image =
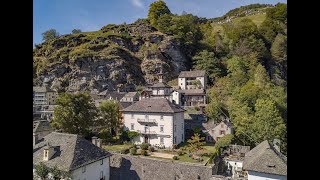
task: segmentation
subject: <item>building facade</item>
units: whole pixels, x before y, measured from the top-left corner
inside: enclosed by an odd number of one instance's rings
[[[34,167],[41,162],[42,162],[48,167],[52,168],[56,166],[59,170],[70,173],[72,179],[77,180],[110,180],[110,153],[100,148],[101,146],[101,142],[94,144],[86,140],[79,135],[53,132],[45,136],[40,142],[34,135],[33,156],[33,163]],[[35,172],[35,168],[33,171]]]
[[[232,126],[230,122],[226,120],[225,120],[218,123],[213,123],[207,122],[209,123],[203,123],[204,129],[203,131],[206,135],[206,141],[209,142],[217,142],[219,139],[228,134],[233,134],[233,130]]]
[[[58,96],[58,93],[46,87],[41,87],[35,86],[37,87],[33,87],[33,103],[35,106],[50,105],[55,105],[55,100]]]
[[[128,107],[122,110],[124,117],[124,124],[125,130],[138,132],[139,136],[133,139],[134,144],[149,143],[154,146],[157,145],[163,145],[167,148],[171,148],[173,144],[179,144],[183,142],[185,137],[184,132],[184,118],[183,116],[184,110],[180,107],[172,103],[168,100],[164,98],[156,99],[143,99]]]

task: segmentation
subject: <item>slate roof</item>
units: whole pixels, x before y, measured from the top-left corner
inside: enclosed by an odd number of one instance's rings
[[[137,93],[138,92],[129,92],[125,94],[124,97],[129,98],[133,98]]]
[[[160,82],[155,84],[151,86],[149,87],[151,88],[170,88],[172,87],[162,82]]]
[[[181,89],[177,90],[176,91],[182,94],[189,95],[205,95],[205,93],[204,89],[190,89],[180,90]]]
[[[178,77],[180,78],[185,77],[200,77],[205,76],[205,70],[195,70],[191,71],[181,71]]]
[[[108,93],[105,99],[110,99],[110,97],[114,100],[120,101],[120,99],[122,99],[125,95],[127,93],[121,92],[120,93],[116,91],[112,91]]]
[[[33,121],[33,131],[34,133],[38,132],[49,131],[53,131],[52,127],[50,126],[50,122],[46,120],[35,120],[37,121]]]
[[[206,123],[203,123],[202,125],[204,128],[204,130],[208,130],[208,131],[213,129],[218,126],[222,123],[226,124],[230,129],[232,126],[232,125],[229,121],[225,120],[224,120],[219,123],[213,123],[213,121],[210,121]]]
[[[151,99],[153,98],[145,98],[147,99],[143,99],[128,107],[122,110],[124,112],[152,112],[167,113],[184,112],[185,110],[179,106],[172,103],[168,100],[165,98]]]
[[[54,132],[53,132],[44,137],[44,139],[33,147],[33,164],[37,164],[40,162],[42,162],[49,167],[53,167],[56,165],[61,170],[66,171],[70,171],[78,168],[85,165],[102,159],[111,155],[110,153],[104,150],[99,148],[90,142],[78,135]],[[48,143],[56,149],[56,151],[49,161],[43,161],[43,155],[44,149],[47,144]]]
[[[132,105],[133,104],[135,103],[132,102],[120,102],[119,105],[120,105],[120,109],[124,109]]]
[[[243,167],[246,171],[247,170],[265,173],[272,174],[287,176],[287,158],[279,152],[266,140],[265,140],[257,146],[247,153],[246,152]]]

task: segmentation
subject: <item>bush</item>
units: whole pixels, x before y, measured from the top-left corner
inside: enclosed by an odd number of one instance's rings
[[[122,154],[128,154],[129,152],[129,148],[124,148],[126,149],[123,149],[119,152]]]
[[[137,148],[135,144],[131,144],[129,148],[131,149],[132,148]]]
[[[183,151],[179,150],[180,151],[177,151],[178,156],[182,156],[183,155]]]
[[[149,146],[149,144],[147,143],[142,143],[140,146],[141,149],[143,150],[147,150]]]
[[[141,151],[141,155],[146,156],[148,155],[147,151],[142,149]]]
[[[154,152],[155,151],[154,147],[150,146],[149,146],[148,150],[151,152]]]
[[[131,148],[130,150],[130,154],[133,155],[135,155],[137,153],[137,149],[135,148]]]
[[[178,160],[178,157],[177,156],[173,156],[173,160]]]
[[[177,144],[173,144],[172,147],[173,149],[177,149],[178,148]]]

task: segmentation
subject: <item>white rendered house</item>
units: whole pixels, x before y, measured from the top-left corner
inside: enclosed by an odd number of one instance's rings
[[[34,138],[33,155],[33,166],[42,162],[48,167],[52,168],[57,166],[60,171],[68,172],[71,176],[72,180],[110,180],[110,153],[100,148],[101,144],[100,140],[93,139],[93,144],[80,136],[75,134],[68,134],[64,133],[52,132],[46,136],[38,142],[36,138]],[[35,169],[32,170],[35,172]]]
[[[133,139],[134,144],[149,143],[154,146],[158,144],[163,145],[167,148],[171,148],[173,144],[179,144],[183,142],[185,137],[184,130],[184,110],[179,106],[172,103],[165,98],[154,99],[152,98],[143,99],[128,107],[122,110],[124,117],[124,124],[125,130],[138,132],[139,136]]]

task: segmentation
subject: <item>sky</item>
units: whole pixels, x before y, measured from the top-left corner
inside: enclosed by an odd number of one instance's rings
[[[42,33],[52,28],[57,30],[61,34],[69,34],[74,29],[80,29],[84,32],[89,31],[95,31],[100,29],[107,24],[113,24],[132,23],[140,18],[146,18],[148,13],[149,5],[156,0],[33,0],[33,44],[38,44],[42,42]],[[287,0],[164,0],[172,13],[181,15],[180,14],[184,11],[200,17],[212,18],[222,16],[230,10],[242,6],[255,3],[266,4],[287,3]]]

